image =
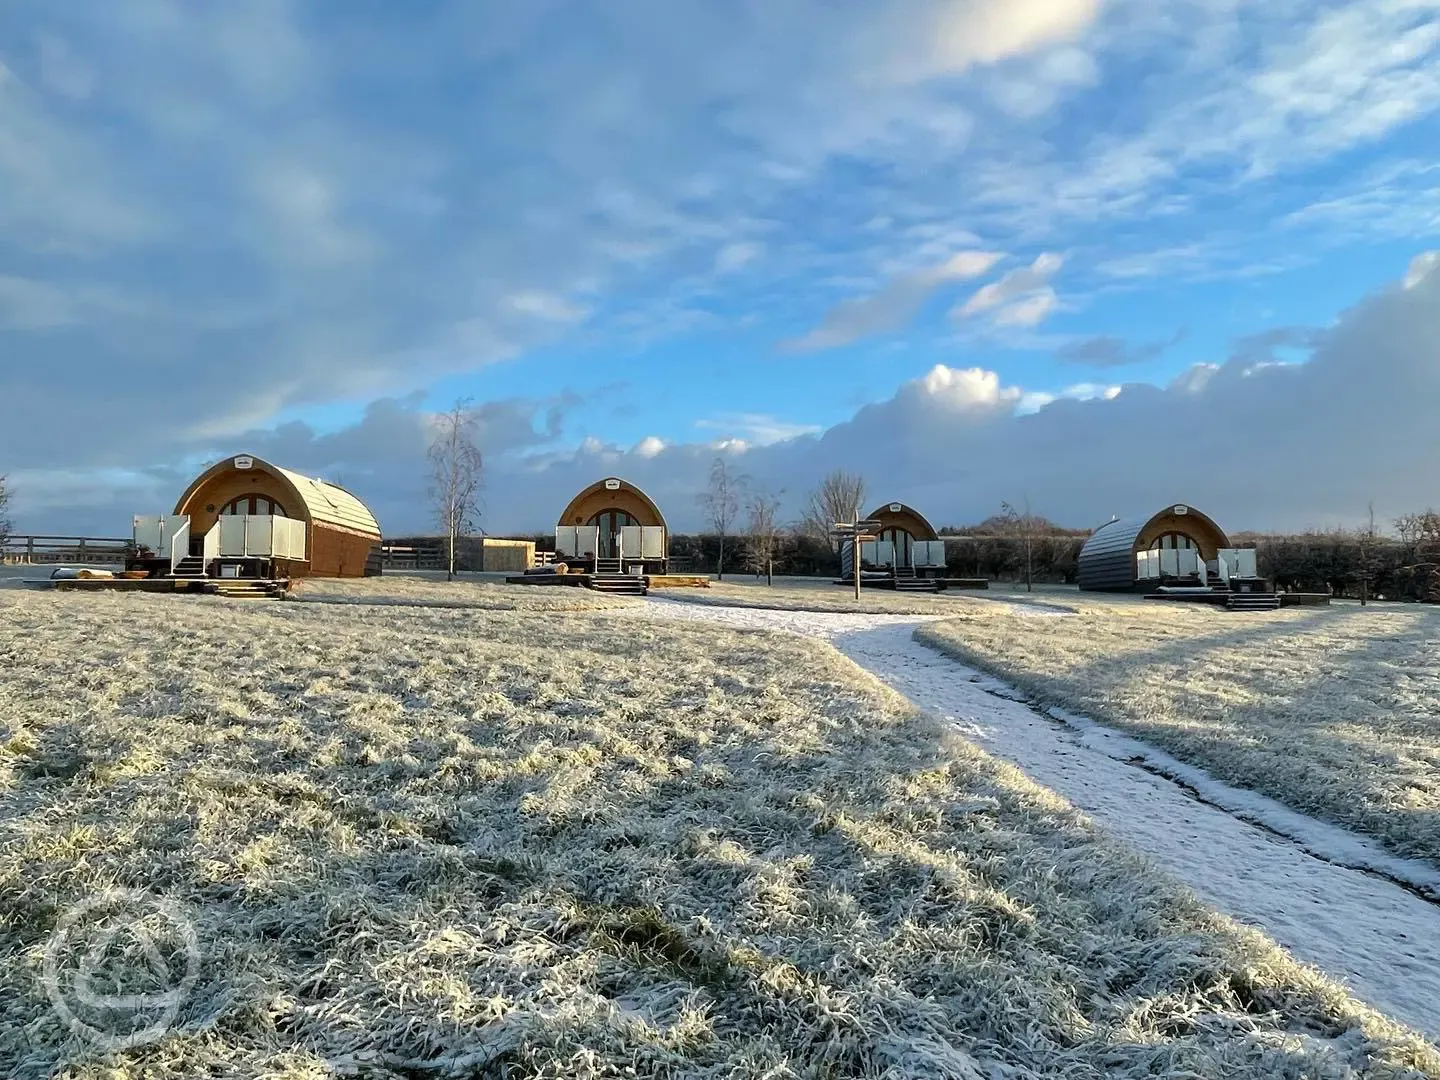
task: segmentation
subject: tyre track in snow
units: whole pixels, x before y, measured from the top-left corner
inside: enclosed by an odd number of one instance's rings
[[[1274,804],[1254,822],[1245,811],[1270,800],[1224,785],[1191,766],[1156,767],[1153,759],[1174,760],[1135,739],[1082,718],[1057,719],[1028,705],[1004,685],[912,639],[915,628],[934,619],[914,616],[845,614],[711,606],[651,597],[636,614],[717,623],[733,627],[788,631],[823,639],[922,708],[955,723],[970,740],[1066,798],[1115,837],[1139,851],[1214,907],[1265,932],[1296,956],[1341,981],[1376,1008],[1440,1040],[1440,906],[1363,865],[1348,865],[1332,853],[1375,852],[1369,841]]]

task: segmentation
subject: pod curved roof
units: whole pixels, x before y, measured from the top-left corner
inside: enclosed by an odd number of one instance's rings
[[[574,496],[567,505],[559,520],[566,523],[590,497],[601,491],[624,491],[640,501],[652,514],[661,527],[669,528],[657,504],[640,487],[614,476],[604,478],[589,485]]]
[[[249,459],[249,469],[260,469],[275,477],[294,494],[296,505],[303,506],[309,522],[326,524],[379,538],[382,533],[377,520],[368,507],[356,496],[339,486],[286,469],[252,455],[233,455],[213,465],[192,482],[177,502],[175,513],[185,513],[187,504],[208,481],[226,472],[236,470],[236,460]]]

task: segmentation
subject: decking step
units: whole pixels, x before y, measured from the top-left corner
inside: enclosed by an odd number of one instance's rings
[[[642,596],[649,595],[645,579],[628,574],[614,573],[596,573],[588,576],[587,584],[592,590],[619,595],[635,595]]]
[[[1231,595],[1227,603],[1228,610],[1245,611],[1276,610],[1280,608],[1281,602],[1278,594],[1246,594],[1236,593]]]

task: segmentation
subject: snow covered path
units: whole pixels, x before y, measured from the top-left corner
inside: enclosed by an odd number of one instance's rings
[[[913,640],[913,629],[931,619],[915,616],[837,614],[710,606],[650,598],[640,614],[720,623],[728,626],[782,630],[823,638],[921,707],[956,722],[973,742],[1060,794],[1220,910],[1262,930],[1297,956],[1344,982],[1375,1007],[1440,1040],[1440,908],[1389,880],[1353,867],[1376,864],[1376,858],[1349,860],[1348,853],[1375,852],[1371,844],[1340,829],[1285,810],[1254,794],[1229,788],[1193,769],[1163,770],[1181,776],[1182,784],[1141,767],[1140,753],[1150,762],[1166,756],[1122,734],[1091,724],[1067,725],[1020,702],[995,695],[1004,686]],[[1232,811],[1257,808],[1244,816],[1268,822],[1270,829],[1248,822]],[[1423,877],[1426,868],[1393,859]]]

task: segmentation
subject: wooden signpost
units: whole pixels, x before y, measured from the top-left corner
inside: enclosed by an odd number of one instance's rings
[[[852,572],[856,601],[860,601],[861,576],[860,578],[861,555],[860,545],[864,542],[878,539],[883,522],[873,519],[862,519],[849,523],[834,523],[830,534],[841,541],[841,549],[847,540],[852,543]]]

